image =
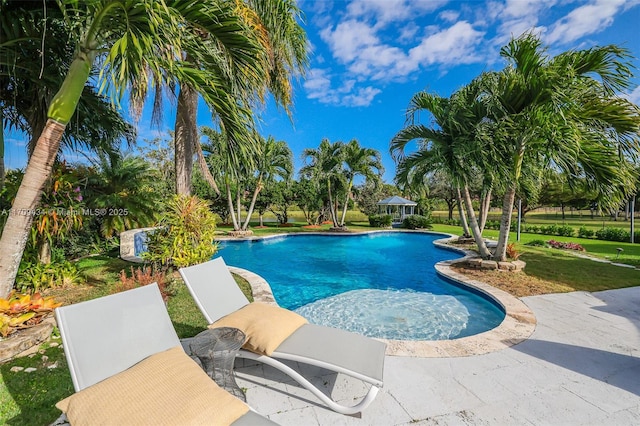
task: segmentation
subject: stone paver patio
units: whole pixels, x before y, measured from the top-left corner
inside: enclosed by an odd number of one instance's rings
[[[371,406],[358,418],[340,415],[325,408],[307,391],[276,370],[261,364],[250,364],[244,360],[237,360],[238,383],[246,389],[248,403],[258,412],[283,425],[591,425],[625,425],[640,424],[640,287],[592,293],[580,292],[529,297],[522,299],[536,315],[537,325],[530,338],[516,345],[489,353],[464,357],[427,358],[387,356],[384,376],[385,386]],[[360,382],[316,368],[306,368],[306,374],[315,377],[315,383],[320,385],[337,400],[345,403],[365,394],[365,386]]]

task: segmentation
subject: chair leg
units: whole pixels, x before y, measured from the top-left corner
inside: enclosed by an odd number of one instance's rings
[[[354,415],[360,413],[374,400],[380,388],[372,385],[367,394],[359,403],[354,406],[344,406],[334,401],[296,371],[285,364],[273,358],[266,356],[257,354],[247,351],[240,351],[238,357],[255,360],[273,367],[286,374],[312,393],[333,411],[346,415]]]

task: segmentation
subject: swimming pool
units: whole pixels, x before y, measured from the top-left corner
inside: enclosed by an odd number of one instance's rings
[[[271,286],[276,301],[283,307],[294,310],[304,316],[312,323],[332,326],[358,332],[373,337],[403,340],[441,340],[469,336],[489,330],[499,325],[505,315],[500,306],[485,296],[440,277],[435,271],[434,264],[439,261],[457,258],[460,254],[434,246],[433,241],[443,235],[417,233],[383,232],[357,235],[311,235],[299,234],[247,241],[222,241],[217,256],[222,256],[228,265],[244,268],[261,275]]]

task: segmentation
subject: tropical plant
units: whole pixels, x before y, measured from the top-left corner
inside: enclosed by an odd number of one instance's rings
[[[300,10],[292,0],[244,0],[230,3],[230,18],[239,19],[235,27],[228,25],[220,28],[203,23],[190,29],[204,43],[210,43],[217,48],[215,56],[199,57],[189,51],[185,51],[185,59],[197,67],[213,69],[219,74],[217,83],[222,83],[221,88],[246,104],[253,104],[257,100],[264,102],[266,90],[271,93],[276,103],[288,110],[292,100],[292,78],[303,74],[308,61],[306,35],[299,22]],[[196,124],[197,92],[188,86],[182,85],[178,100],[175,131],[176,139],[176,186],[178,193],[189,194],[192,163],[192,153],[195,147],[201,171],[205,179],[218,194],[219,192],[214,176],[209,173],[200,144],[196,140],[197,131]],[[235,138],[229,130],[228,122],[246,121],[251,124],[242,110],[233,111],[219,110],[221,105],[213,104],[213,111],[221,118],[221,128],[226,137],[230,138],[231,154],[247,149],[251,151],[254,140],[250,138]],[[218,22],[226,22],[220,18]]]
[[[393,216],[386,214],[377,214],[368,216],[369,223],[371,227],[378,227],[389,228],[392,226]]]
[[[432,228],[432,220],[426,216],[416,215],[411,215],[403,219],[402,226],[408,229],[428,229]]]
[[[159,228],[147,234],[147,242],[148,252],[143,255],[145,259],[156,264],[166,266],[184,267],[204,262],[210,259],[217,250],[217,246],[214,242],[216,227],[215,217],[209,208],[209,204],[205,201],[201,200],[194,196],[184,196],[176,195],[168,203],[166,212],[158,224]]]
[[[501,72],[487,73],[482,80],[484,86],[482,98],[488,108],[484,131],[480,132],[495,149],[485,157],[499,166],[500,179],[506,183],[498,245],[494,254],[496,260],[504,260],[515,196],[525,170],[532,164],[549,165],[566,174],[570,181],[580,178],[603,205],[617,205],[634,191],[635,180],[629,160],[635,158],[639,151],[637,136],[640,125],[640,110],[630,102],[617,96],[615,92],[627,89],[631,86],[631,59],[627,50],[613,45],[582,50],[568,51],[550,58],[539,38],[529,32],[512,40],[499,52],[509,63]]]
[[[157,196],[154,183],[159,177],[142,158],[129,156],[117,152],[108,156],[100,153],[92,162],[93,167],[88,171],[85,204],[90,215],[99,222],[101,233],[105,239],[129,229],[151,226],[156,221],[160,203]]]
[[[165,302],[168,298],[167,287],[167,271],[162,268],[158,268],[152,265],[134,268],[133,265],[130,269],[130,274],[127,274],[125,270],[121,270],[119,276],[119,282],[114,286],[113,293],[121,292],[132,289],[151,284],[157,284]]]
[[[323,186],[326,191],[326,201],[331,217],[332,223],[335,228],[339,227],[337,211],[337,200],[334,199],[335,188],[340,186],[344,177],[342,173],[343,157],[343,143],[339,141],[333,143],[324,138],[317,149],[305,149],[303,152],[303,157],[310,162],[301,168],[300,175],[314,182],[318,185],[321,192],[323,192],[320,186]]]
[[[68,261],[56,259],[48,264],[37,262],[32,262],[24,258],[16,278],[16,288],[22,292],[36,292],[50,288],[57,287],[67,287],[79,283],[82,277],[76,265]]]
[[[272,185],[278,178],[286,181],[290,179],[293,171],[293,155],[285,141],[275,141],[274,137],[269,136],[266,140],[260,136],[258,157],[256,159],[256,168],[257,176],[253,181],[254,189],[250,204],[248,208],[245,220],[240,230],[247,231],[256,202],[258,196],[265,186]],[[239,218],[241,212],[237,212]]]
[[[344,167],[342,173],[346,182],[345,198],[341,217],[339,223],[339,227],[345,227],[345,220],[350,198],[352,198],[352,190],[355,178],[359,176],[372,180],[379,179],[384,170],[382,165],[380,153],[374,149],[361,147],[357,140],[353,139],[342,147]]]
[[[407,110],[407,125],[395,135],[390,144],[390,150],[397,163],[396,182],[403,186],[427,186],[429,178],[434,172],[439,172],[453,182],[458,200],[459,213],[464,235],[472,234],[482,257],[487,258],[492,255],[487,248],[473,206],[469,188],[474,176],[481,171],[489,176],[484,180],[489,190],[493,175],[490,169],[483,167],[483,152],[486,148],[477,143],[477,127],[487,115],[484,106],[476,97],[480,86],[477,80],[455,92],[449,99],[425,92],[420,92],[413,96]],[[436,125],[430,128],[423,124],[416,124],[415,119],[420,111],[429,111]],[[405,147],[413,140],[418,140],[418,151],[405,155]]]
[[[34,210],[38,205],[42,188],[50,175],[53,161],[58,151],[63,133],[75,112],[94,65],[99,65],[98,82],[100,88],[110,92],[119,100],[127,90],[132,97],[134,111],[141,111],[139,100],[144,99],[151,82],[159,82],[163,85],[173,85],[177,82],[196,88],[207,103],[214,105],[221,102],[237,106],[232,92],[224,93],[214,83],[218,77],[212,70],[194,68],[180,60],[182,52],[191,51],[204,55],[210,54],[210,45],[194,38],[185,30],[202,17],[198,12],[203,12],[202,2],[155,0],[137,0],[125,3],[104,0],[88,2],[57,2],[65,21],[65,26],[72,41],[74,54],[63,82],[49,104],[47,112],[47,121],[38,139],[26,168],[25,175],[14,202],[15,211]],[[12,211],[7,220],[0,241],[0,295],[8,294],[14,281],[32,221],[32,216],[16,214]],[[231,4],[221,2],[220,7],[206,9],[209,21],[217,21],[216,12],[223,7],[232,8]],[[231,135],[245,128],[229,123],[229,128],[224,129]],[[20,44],[20,39],[13,39],[9,48],[15,50]]]
[[[57,303],[53,297],[42,297],[41,293],[25,294],[11,292],[7,298],[0,298],[0,335],[5,338],[17,330],[38,324],[57,307],[61,306],[63,303]]]

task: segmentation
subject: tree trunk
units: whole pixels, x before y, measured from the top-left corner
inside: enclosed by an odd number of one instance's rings
[[[466,215],[464,211],[462,197],[459,187],[456,187],[457,194],[457,198],[458,210],[463,231],[463,237],[467,238],[471,236],[471,232],[470,232],[468,224]]]
[[[19,188],[9,215],[0,238],[0,297],[6,297],[12,289],[28,238],[35,211],[39,203],[45,183],[50,176],[64,130],[65,125],[53,120],[48,120],[44,130],[37,143],[33,153],[29,160],[22,182]]]
[[[3,112],[4,111],[0,110],[0,190],[3,188],[5,179],[5,169],[4,154],[5,150],[4,135],[4,127]]]
[[[234,230],[237,231],[240,229],[238,222],[237,223],[235,212],[233,206],[233,200],[231,191],[230,184],[227,180],[225,184],[226,186],[227,196],[228,206],[233,225]]]
[[[332,220],[333,224],[334,227],[338,227],[337,219],[337,215],[333,201],[330,182],[328,182],[327,187],[328,187],[329,207]]]
[[[38,255],[39,261],[41,264],[45,264],[47,265],[51,263],[51,247],[47,238],[44,238],[40,243],[38,249]]]
[[[464,185],[463,190],[464,199],[464,203],[466,208],[471,230],[480,255],[483,259],[487,259],[491,257],[491,253],[488,249],[480,231],[475,213],[473,207],[471,197],[467,185]]]
[[[260,175],[257,182],[248,211],[246,220],[242,226],[242,230],[246,231],[248,228],[251,216],[254,210],[256,201],[260,191],[261,191],[262,187],[262,175]]]
[[[489,188],[486,193],[482,200],[481,206],[480,221],[479,227],[481,232],[483,232],[485,228],[491,203],[492,194],[492,190],[493,189]]]
[[[197,129],[196,117],[198,96],[197,92],[187,85],[181,85],[177,106],[175,129],[175,161],[176,193],[179,195],[191,195],[191,177],[193,166],[193,152],[196,141]]]
[[[236,193],[236,209],[237,219],[238,229],[234,229],[239,231],[242,223],[241,214],[241,191],[240,186],[239,184]]]
[[[499,238],[498,239],[498,243],[494,254],[493,259],[497,261],[506,261],[506,249],[508,241],[516,190],[516,185],[512,185],[507,188],[503,200]]]
[[[350,182],[347,189],[346,194],[347,194],[345,198],[345,205],[344,205],[342,214],[340,226],[343,227],[345,226],[346,212],[347,214],[349,198],[352,186],[352,182]]]
[[[211,187],[219,197],[221,193],[214,178],[209,169],[204,156],[201,145],[199,141],[195,141],[195,145],[194,146],[196,151],[198,163],[203,176],[205,180],[209,183],[210,187]]]

